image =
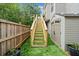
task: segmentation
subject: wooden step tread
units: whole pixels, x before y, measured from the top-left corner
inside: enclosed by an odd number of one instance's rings
[[[42,29],[42,26],[37,26],[36,29],[38,29],[38,28]]]
[[[43,30],[37,29],[36,30],[36,31],[43,32]]]
[[[43,32],[43,30],[36,30],[36,32]]]
[[[32,45],[32,47],[46,47],[46,45]]]
[[[34,40],[34,42],[44,42],[44,40]]]
[[[33,38],[36,40],[44,40],[44,38]]]
[[[43,39],[33,39],[36,40],[45,40]]]
[[[43,32],[35,32],[35,34],[43,34]]]
[[[35,32],[35,34],[37,34],[41,35],[42,34],[43,36],[43,32]]]
[[[32,43],[35,45],[44,45],[44,43],[40,43],[36,42],[38,43]]]
[[[34,45],[43,45],[45,43],[43,42],[33,42]]]
[[[35,34],[35,36],[39,37],[37,36],[42,37],[45,35],[41,34],[42,35],[38,34]]]
[[[44,37],[34,37],[34,39],[44,39]]]
[[[42,35],[36,35],[33,37],[45,37]]]
[[[43,32],[38,32],[36,31],[35,33],[43,34]]]
[[[35,36],[44,36],[44,34],[35,34]]]

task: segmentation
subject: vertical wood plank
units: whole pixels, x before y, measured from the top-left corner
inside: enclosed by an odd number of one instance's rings
[[[2,29],[3,24],[1,22],[1,40],[2,38],[2,33],[3,29],[2,31],[3,27]],[[0,44],[1,48],[0,46],[1,50],[1,55],[3,55],[2,44],[1,42]]]
[[[10,36],[12,36],[12,32],[13,28],[12,30],[12,24],[10,24]],[[12,45],[13,43],[11,38],[10,41],[10,48],[11,50],[13,46]]]
[[[2,36],[1,37],[2,39],[6,38],[6,25],[7,24],[3,23],[1,25],[1,32]],[[2,50],[2,54],[3,56],[6,52],[6,41],[5,41],[1,43],[1,47],[2,49],[1,52]]]
[[[8,30],[7,26],[8,24],[6,22],[6,37],[9,37],[7,36],[8,34]],[[6,53],[7,51],[7,40],[6,42]]]
[[[10,24],[8,24],[7,27],[7,34],[8,32],[7,37],[10,37]],[[7,40],[7,52],[10,48],[10,40]]]
[[[1,48],[1,42],[0,44],[0,57],[2,52],[1,51],[2,51]]]
[[[14,25],[14,31],[15,29],[14,34],[15,36],[16,34],[16,25]],[[16,36],[14,41],[15,43],[15,48],[16,46]]]
[[[10,46],[11,44],[11,49],[14,48],[14,39],[15,38],[11,39],[11,43]],[[11,36],[14,36],[13,33],[14,35],[13,30],[13,25],[11,25]]]
[[[20,33],[22,33],[22,27],[20,25]],[[22,40],[22,35],[20,35],[20,43]]]
[[[13,37],[15,34],[15,27],[14,26],[16,25],[13,25]],[[13,48],[15,48],[15,38],[13,38]]]
[[[1,22],[0,24],[0,40],[1,38]],[[1,42],[0,45],[0,56],[2,52],[1,51]]]
[[[0,40],[1,38],[1,22],[0,24]]]

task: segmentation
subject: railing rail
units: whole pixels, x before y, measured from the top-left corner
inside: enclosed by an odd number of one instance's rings
[[[34,27],[37,19],[37,15],[36,17],[32,24],[31,29],[32,31]]]
[[[45,30],[47,30],[47,28],[44,20],[42,16],[41,15],[41,19],[42,19]]]
[[[30,27],[25,25],[20,24],[8,21],[0,19],[0,55],[3,55],[8,51],[13,48],[19,48],[21,45],[26,39],[27,38],[30,36]]]
[[[37,19],[37,14],[36,17],[32,24],[31,29],[31,47],[33,44],[34,36],[36,27]]]
[[[42,23],[44,36],[45,44],[47,47],[47,40],[48,34],[46,25],[44,20],[42,16],[41,17]]]

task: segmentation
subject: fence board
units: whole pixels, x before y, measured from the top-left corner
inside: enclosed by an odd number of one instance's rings
[[[12,36],[10,34],[10,24],[7,24],[7,37],[8,37]],[[10,49],[10,42],[11,44],[10,40],[5,41],[7,42],[7,49],[6,47],[7,51]]]
[[[1,42],[0,45],[0,56],[2,52],[1,51]]]
[[[3,55],[8,51],[13,48],[19,48],[21,45],[25,40],[27,38],[30,36],[30,27],[23,25],[12,22],[4,20],[0,20],[0,55]]]

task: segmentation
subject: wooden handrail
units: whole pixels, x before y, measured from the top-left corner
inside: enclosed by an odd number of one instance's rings
[[[47,30],[47,28],[44,20],[42,16],[41,17],[41,18],[43,22],[45,30]]]
[[[36,17],[32,24],[31,29],[32,31],[34,27],[37,19],[37,15]]]
[[[36,27],[37,19],[37,15],[35,19],[36,20],[34,20],[32,25],[31,28],[31,47],[33,44],[32,43],[34,39],[34,36]]]
[[[45,44],[47,47],[47,36],[48,38],[47,28],[44,20],[42,16],[41,17],[42,23],[44,36]]]

